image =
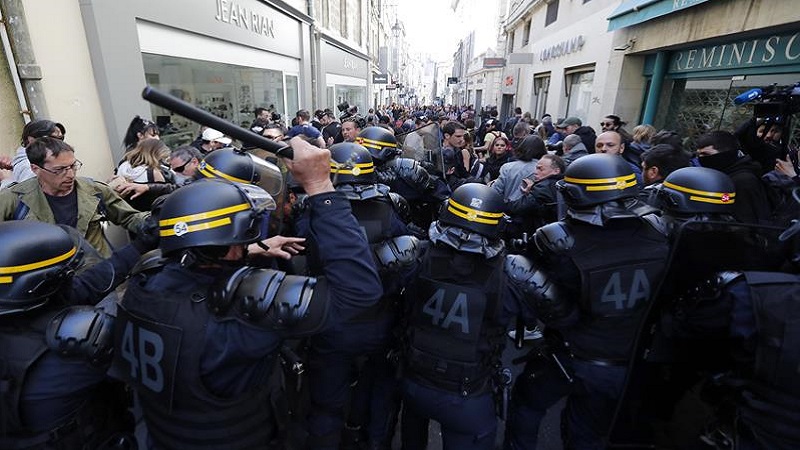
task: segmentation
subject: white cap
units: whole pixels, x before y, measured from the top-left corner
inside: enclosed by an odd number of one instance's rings
[[[214,141],[219,142],[227,146],[232,143],[232,139],[225,137],[225,135],[219,131],[211,128],[206,128],[202,134],[202,139],[206,141]]]

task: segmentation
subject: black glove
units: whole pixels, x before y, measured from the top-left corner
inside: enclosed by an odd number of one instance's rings
[[[150,214],[137,228],[137,232],[132,244],[141,254],[143,254],[158,247],[159,241],[159,227],[157,218]]]

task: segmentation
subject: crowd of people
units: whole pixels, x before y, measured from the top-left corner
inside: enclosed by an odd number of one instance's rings
[[[797,334],[800,321],[797,232],[800,201],[797,156],[782,125],[754,118],[732,132],[719,130],[695,137],[695,148],[685,149],[686,136],[642,124],[630,130],[618,115],[605,115],[597,131],[577,117],[534,119],[519,108],[501,120],[496,109],[448,106],[375,108],[363,115],[345,103],[333,110],[298,111],[289,125],[265,108],[257,108],[249,131],[292,148],[293,158],[287,159],[203,125],[193,143],[172,149],[160,140],[161,129],[149,119],[134,117],[125,136],[123,157],[105,182],[78,176],[81,165],[61,123],[40,119],[26,124],[15,157],[0,157],[0,238],[7,249],[0,256],[0,369],[0,447],[27,449],[229,448],[390,449],[397,433],[403,449],[427,448],[430,420],[440,423],[444,449],[536,449],[541,420],[561,398],[568,398],[561,417],[564,448],[586,449],[641,445],[664,448],[793,448],[800,444]],[[131,244],[116,249],[105,235],[106,221],[127,229]],[[527,351],[517,377],[502,360],[510,346]]]

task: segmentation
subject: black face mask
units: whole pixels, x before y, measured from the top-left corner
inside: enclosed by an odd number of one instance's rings
[[[738,151],[726,151],[711,155],[699,157],[698,160],[701,166],[721,171],[729,167],[736,162],[738,158]]]

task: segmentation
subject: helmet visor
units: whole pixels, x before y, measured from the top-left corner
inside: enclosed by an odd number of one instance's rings
[[[250,153],[245,153],[253,160],[254,174],[253,183],[261,188],[269,194],[275,197],[283,191],[283,179],[281,171],[276,165]]]
[[[276,203],[271,195],[266,191],[258,186],[242,184],[236,185],[242,190],[250,202],[254,211],[261,212],[276,210]]]

